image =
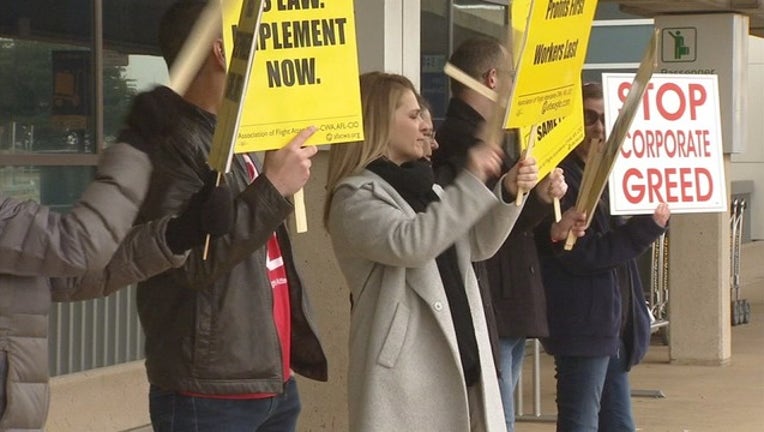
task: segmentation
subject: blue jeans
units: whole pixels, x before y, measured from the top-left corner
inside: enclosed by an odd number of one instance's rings
[[[635,427],[631,406],[629,383],[625,355],[609,357],[589,357],[555,356],[557,384],[557,405],[558,411],[557,432],[635,432]],[[620,352],[624,352],[622,346]]]
[[[519,379],[523,361],[525,349],[525,338],[499,338],[499,349],[500,373],[499,384],[507,431],[514,432],[515,415],[514,404],[514,393]]]
[[[151,420],[154,432],[294,432],[301,406],[296,383],[293,377],[286,384],[284,393],[271,398],[234,400],[235,399],[216,399],[181,395],[173,391],[164,391],[152,385],[150,389],[149,400]]]

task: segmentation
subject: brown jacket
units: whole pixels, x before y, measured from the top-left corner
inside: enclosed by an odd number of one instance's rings
[[[300,375],[319,380],[327,380],[327,362],[310,315],[310,306],[295,264],[284,221],[293,209],[292,204],[278,193],[265,176],[259,176],[251,185],[243,158],[236,155],[225,181],[234,195],[234,226],[230,233],[211,242],[207,259],[202,259],[203,247],[193,249],[182,267],[165,272],[138,285],[137,302],[140,319],[146,335],[146,368],[150,383],[166,390],[213,394],[279,393],[283,391],[283,368],[278,337],[272,318],[272,291],[266,268],[266,243],[275,231],[280,245],[290,290],[292,341],[291,368]],[[177,112],[174,128],[165,136],[153,140],[152,160],[155,168],[140,220],[147,221],[180,212],[190,196],[203,185],[208,173],[207,161],[215,125],[215,117],[188,103],[169,90],[160,88],[156,92],[164,92],[171,109]]]

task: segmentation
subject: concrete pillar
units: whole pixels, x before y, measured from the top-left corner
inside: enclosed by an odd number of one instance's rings
[[[729,211],[717,214],[689,214],[672,216],[670,232],[669,310],[670,358],[673,363],[719,365],[729,362],[731,354],[730,253],[730,234]],[[744,132],[747,121],[746,102],[748,17],[726,12],[721,14],[669,15],[656,17],[655,24],[661,31],[657,73],[718,74],[723,144],[725,155],[725,172],[730,172],[730,153],[742,152],[744,144]],[[731,190],[729,176],[726,175],[727,194]],[[678,42],[676,35],[682,35]]]
[[[359,57],[360,72],[381,71],[406,75],[419,89],[420,63],[420,33],[421,11],[420,0],[355,0],[355,4]]]
[[[670,359],[672,363],[687,364],[722,365],[729,361],[731,354],[730,258],[730,233],[729,212],[710,214],[691,214],[675,215],[671,217],[669,256],[670,263],[669,280]],[[729,172],[729,156],[725,156],[725,171]]]

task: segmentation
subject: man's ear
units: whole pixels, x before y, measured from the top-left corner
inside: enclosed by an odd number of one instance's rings
[[[492,68],[486,73],[485,78],[485,85],[489,88],[493,90],[497,89],[498,83],[497,74],[497,70],[496,68]]]
[[[213,43],[213,54],[215,58],[217,64],[224,70],[226,70],[228,65],[226,59],[225,52],[222,39],[216,39]]]

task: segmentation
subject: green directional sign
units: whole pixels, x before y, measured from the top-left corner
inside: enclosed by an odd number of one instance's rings
[[[696,61],[697,55],[697,29],[694,27],[680,27],[676,28],[664,28],[661,33],[662,57],[662,61],[667,63],[678,62],[692,62]]]

